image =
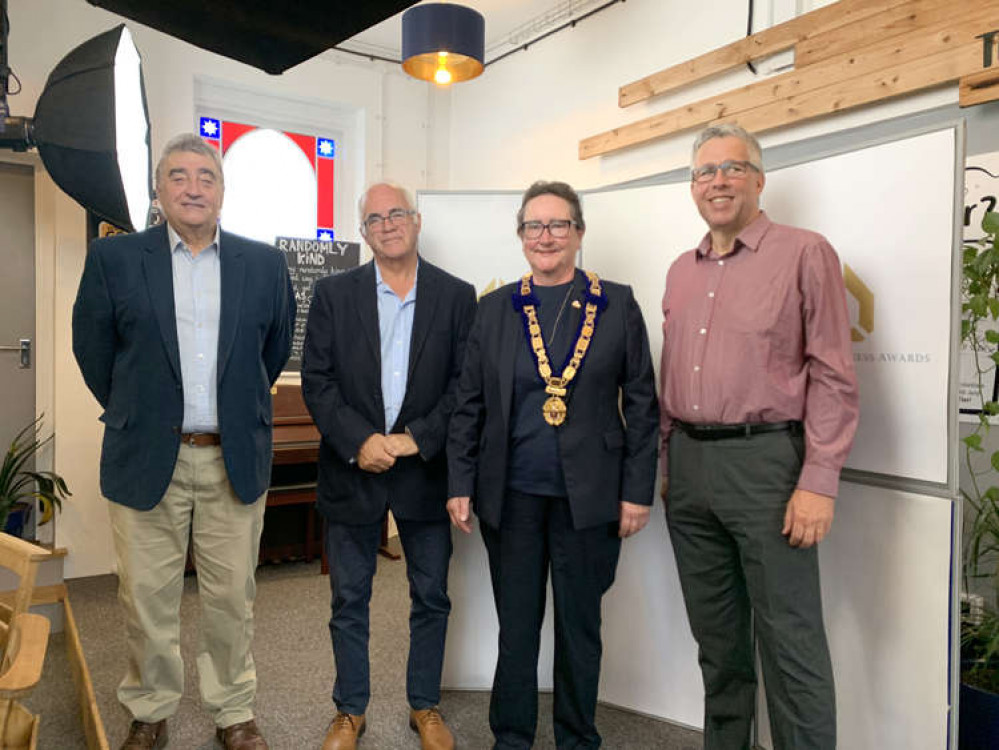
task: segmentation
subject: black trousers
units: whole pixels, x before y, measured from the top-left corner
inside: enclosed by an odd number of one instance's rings
[[[548,575],[551,570],[555,620],[554,681],[554,732],[558,749],[599,748],[602,742],[594,724],[602,646],[600,633],[602,596],[613,583],[620,551],[617,523],[577,530],[573,528],[567,499],[508,492],[505,499],[500,529],[480,525],[487,550],[500,631],[498,657],[490,705],[490,725],[495,738],[495,748],[506,750],[531,748],[535,737],[538,709],[537,668]]]
[[[803,453],[803,437],[779,432],[713,441],[698,441],[676,430],[670,438],[667,519],[690,624],[699,646],[699,659],[705,687],[705,750],[748,750],[755,703],[756,684],[752,630],[756,629],[775,750],[834,750],[836,743],[835,698],[832,669],[823,623],[817,548],[792,548],[781,533],[786,506],[799,476]]]
[[[380,521],[363,525],[349,525],[327,522],[326,548],[330,571],[331,599],[331,619],[329,624],[336,668],[336,676],[332,697],[338,710],[353,714],[364,714],[370,698],[369,633],[369,608],[382,526]],[[450,525],[447,521],[425,522],[395,519],[403,547],[411,600],[409,651],[406,679],[408,701],[412,708],[419,710],[435,706],[440,702],[440,686],[450,602],[447,592],[447,573],[452,549]]]

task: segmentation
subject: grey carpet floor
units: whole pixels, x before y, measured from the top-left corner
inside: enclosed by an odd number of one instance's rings
[[[329,614],[329,579],[319,574],[318,563],[290,563],[259,567],[254,650],[258,676],[257,722],[273,750],[318,750],[332,715],[331,691],[334,669],[327,625]],[[358,750],[419,750],[418,737],[408,729],[405,693],[405,666],[407,650],[408,594],[404,563],[380,559],[371,606],[372,697],[367,713],[369,725]],[[130,718],[115,700],[115,689],[124,665],[124,628],[116,597],[117,578],[111,575],[69,581],[69,592],[104,723],[112,748],[117,748],[126,733]],[[65,654],[65,637],[56,633],[50,641],[42,683],[24,702],[42,717],[39,750],[82,750],[86,747],[79,724],[77,699]],[[212,722],[199,706],[195,662],[198,608],[196,579],[187,577],[182,604],[182,651],[187,668],[184,698],[169,725],[171,750],[210,750],[214,747]],[[701,733],[601,705],[596,718],[606,747],[612,750],[701,750]],[[446,691],[440,707],[453,730],[459,750],[488,750],[492,745],[487,720],[489,694],[485,692]],[[553,748],[550,695],[542,695],[536,748]]]

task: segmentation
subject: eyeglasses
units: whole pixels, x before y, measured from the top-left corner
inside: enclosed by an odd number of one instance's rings
[[[363,227],[367,232],[386,223],[394,226],[403,222],[413,215],[418,213],[414,210],[397,209],[391,209],[386,217],[376,213],[371,214],[366,217],[363,222]]]
[[[563,220],[555,219],[546,224],[539,221],[525,221],[520,224],[520,230],[523,236],[528,239],[539,239],[547,228],[551,237],[557,239],[562,239],[568,236],[570,227],[577,223],[571,220]]]
[[[750,170],[761,172],[761,168],[749,161],[737,160],[726,160],[720,164],[708,163],[692,169],[691,174],[691,181],[697,183],[704,183],[712,181],[716,175],[720,171],[725,178],[742,179],[746,177]]]

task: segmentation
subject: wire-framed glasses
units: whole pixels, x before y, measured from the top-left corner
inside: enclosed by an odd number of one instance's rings
[[[417,213],[415,210],[408,210],[397,208],[389,211],[387,216],[375,213],[370,214],[364,219],[363,224],[364,229],[368,231],[384,225],[386,223],[394,226],[403,222],[413,215]]]
[[[704,183],[712,181],[720,170],[724,177],[732,179],[744,179],[750,171],[762,172],[760,168],[751,162],[742,160],[726,160],[720,164],[708,163],[691,169],[691,178],[694,183]]]

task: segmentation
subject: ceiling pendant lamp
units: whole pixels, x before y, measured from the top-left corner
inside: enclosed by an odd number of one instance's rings
[[[484,56],[484,18],[480,13],[464,6],[447,3],[429,3],[412,7],[402,15],[402,46],[403,68],[411,76],[445,86],[453,82],[465,81],[476,77],[482,73]]]

